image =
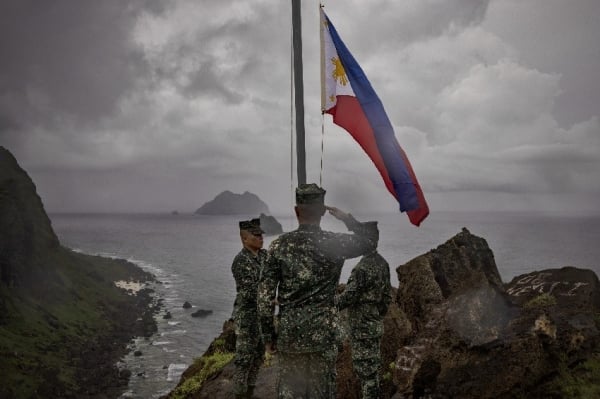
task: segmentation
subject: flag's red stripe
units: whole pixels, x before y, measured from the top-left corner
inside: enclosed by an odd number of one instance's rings
[[[376,144],[372,128],[355,96],[338,95],[336,105],[325,112],[332,114],[334,123],[348,131],[351,135],[367,154],[374,164],[381,175],[389,192],[397,199],[394,189],[381,155]]]

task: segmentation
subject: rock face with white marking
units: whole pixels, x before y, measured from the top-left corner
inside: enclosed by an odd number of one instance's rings
[[[392,374],[397,397],[465,398],[562,397],[560,377],[563,370],[592,358],[599,343],[597,316],[600,311],[600,294],[598,278],[593,271],[568,267],[534,272],[517,277],[505,285],[501,282],[492,253],[484,239],[473,235],[464,228],[460,233],[435,249],[398,267],[399,288],[396,300],[410,322],[413,330],[404,338],[404,344],[398,351]]]

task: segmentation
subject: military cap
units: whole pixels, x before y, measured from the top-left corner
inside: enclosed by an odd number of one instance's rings
[[[260,218],[254,218],[254,219],[242,221],[239,222],[239,229],[242,230],[246,230],[252,233],[264,233],[260,226]]]
[[[313,183],[307,184],[300,184],[296,189],[296,204],[324,204],[324,198],[326,191],[317,185]]]

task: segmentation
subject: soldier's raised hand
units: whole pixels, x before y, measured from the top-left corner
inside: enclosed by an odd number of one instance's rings
[[[339,209],[335,207],[327,206],[325,206],[326,210],[333,216],[339,220],[344,221],[344,220],[348,220],[349,216],[349,214],[344,212]]]

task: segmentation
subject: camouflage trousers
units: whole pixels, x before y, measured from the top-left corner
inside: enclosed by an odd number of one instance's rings
[[[235,369],[233,376],[233,392],[236,397],[242,397],[252,391],[255,387],[259,369],[263,361],[264,355],[264,346],[261,340],[258,332],[258,328],[240,328],[236,326],[236,349],[234,361]]]
[[[381,397],[380,388],[380,381],[379,376],[381,369],[380,337],[369,338],[351,339],[352,358],[354,371],[361,381],[362,399],[378,399]]]
[[[336,395],[336,379],[335,362],[337,357],[337,353],[334,348],[325,352],[297,353],[278,352],[279,372],[277,387],[278,395],[278,399],[335,399]]]

